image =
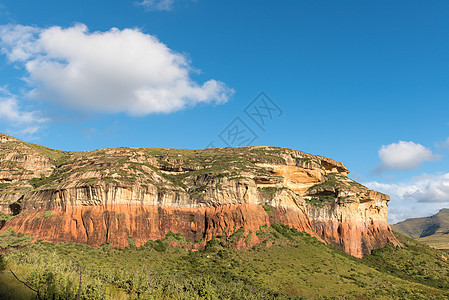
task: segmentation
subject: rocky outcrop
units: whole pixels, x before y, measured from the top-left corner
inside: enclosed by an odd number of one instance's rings
[[[326,241],[342,249],[346,252],[357,257],[362,257],[370,254],[372,250],[387,244],[397,245],[397,242],[391,231],[390,227],[385,220],[387,216],[387,202],[390,200],[388,196],[378,193],[370,192],[362,201],[356,202],[349,201],[345,203],[332,203],[322,207],[313,205],[309,205],[307,211],[316,233]]]
[[[52,173],[55,167],[50,163],[50,159],[32,147],[43,149],[46,148],[37,145],[29,144],[20,141],[10,136],[0,134],[0,182],[9,182],[28,179],[41,176],[41,175],[48,176]]]
[[[195,249],[204,247],[208,241],[217,236],[230,237],[240,230],[246,238],[244,243],[236,243],[236,247],[248,247],[259,244],[263,239],[256,234],[266,227],[278,222],[308,233],[357,257],[368,255],[372,250],[387,244],[398,245],[386,221],[389,197],[370,190],[347,177],[348,170],[342,163],[323,157],[288,149],[269,147],[252,147],[193,150],[128,148],[104,149],[88,152],[67,153],[21,142],[13,138],[0,135],[0,164],[4,173],[22,167],[29,176],[10,175],[0,188],[0,211],[15,216],[4,224],[2,230],[9,228],[49,242],[75,242],[98,246],[109,242],[118,247],[124,247],[132,241],[138,246],[150,240],[163,238],[168,232],[181,233],[189,242],[188,247]],[[10,163],[10,157],[21,157]]]

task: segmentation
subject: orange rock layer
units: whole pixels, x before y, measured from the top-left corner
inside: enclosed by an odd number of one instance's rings
[[[185,208],[161,207],[153,205],[117,205],[107,208],[100,206],[70,206],[63,209],[53,210],[51,217],[44,217],[42,210],[30,210],[14,218],[7,227],[19,232],[27,233],[36,238],[51,242],[70,242],[87,244],[96,247],[110,242],[113,246],[122,248],[128,245],[131,238],[138,247],[150,240],[162,239],[169,231],[182,234],[191,244],[186,246],[192,249],[202,249],[207,242],[215,236],[230,236],[243,226],[245,235],[259,231],[264,226],[269,226],[276,222],[279,222],[307,233],[342,249],[354,257],[362,257],[370,254],[371,250],[389,244],[397,244],[386,221],[375,221],[370,224],[366,224],[362,222],[351,223],[332,220],[310,220],[305,212],[295,208],[279,208],[273,207],[269,215],[260,204],[238,204],[214,207],[196,208],[189,209]],[[258,245],[261,241],[256,234],[252,234],[248,244],[241,243],[239,247]]]
[[[194,245],[198,240],[203,242],[197,243],[198,247],[203,246],[215,236],[222,235],[229,236],[243,226],[245,233],[256,232],[263,226],[269,226],[275,222],[280,222],[303,231],[313,233],[311,224],[305,214],[292,210],[274,209],[272,216],[268,215],[262,206],[253,204],[239,204],[215,207],[197,208],[190,209],[184,208],[162,207],[151,205],[115,205],[107,209],[101,206],[82,206],[68,207],[64,210],[60,209],[51,211],[52,215],[48,217],[43,216],[43,212],[39,210],[32,210],[14,218],[8,225],[16,231],[30,234],[35,238],[50,242],[71,242],[88,244],[95,247],[110,242],[117,247],[126,247],[129,243],[128,238],[132,238],[137,246],[141,246],[149,240],[161,239],[170,231],[181,234]],[[251,245],[259,244],[259,240],[255,235]]]

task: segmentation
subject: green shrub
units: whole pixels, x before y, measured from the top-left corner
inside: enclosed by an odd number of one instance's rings
[[[322,195],[321,195],[317,197],[312,197],[309,199],[305,199],[307,203],[309,203],[318,207],[323,207],[325,203],[331,203],[336,201],[336,198],[332,196]]]
[[[271,206],[266,204],[262,204],[262,206],[267,214],[270,215],[273,213],[272,207]]]
[[[0,254],[0,272],[4,271],[6,268],[6,264],[7,266],[4,255],[2,254]]]
[[[11,186],[11,184],[9,183],[0,183],[0,191],[9,189]]]
[[[167,242],[160,240],[159,240],[151,241],[151,240],[146,243],[147,248],[148,247],[150,247],[152,248],[158,252],[165,252],[169,246]]]
[[[12,214],[8,214],[1,212],[0,213],[0,221],[6,221],[6,222],[10,220],[14,217]]]
[[[276,187],[258,187],[257,189],[261,192],[270,197],[272,197],[278,190],[278,188]]]
[[[0,248],[17,247],[19,247],[27,245],[31,242],[32,238],[30,235],[21,233],[17,233],[12,229],[14,228],[7,228],[7,229],[0,233]]]
[[[40,178],[33,178],[29,180],[29,182],[34,188],[38,188],[45,185],[52,183],[58,180],[59,178],[60,177],[56,174],[51,175],[47,177],[46,177],[42,174]]]
[[[43,218],[48,218],[53,216],[53,215],[52,211],[47,211],[43,213],[43,214],[35,216],[34,218],[38,219]]]

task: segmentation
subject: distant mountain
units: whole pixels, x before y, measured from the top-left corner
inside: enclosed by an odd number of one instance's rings
[[[430,217],[414,218],[409,219],[391,226],[393,230],[418,240],[438,249],[449,249],[449,209],[441,209],[438,213]]]

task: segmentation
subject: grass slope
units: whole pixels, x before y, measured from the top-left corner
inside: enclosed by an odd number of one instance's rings
[[[81,299],[282,299],[388,299],[441,299],[449,297],[449,264],[441,257],[443,253],[402,236],[398,236],[405,247],[400,249],[389,247],[378,250],[371,256],[363,259],[356,259],[303,233],[277,223],[271,227],[261,228],[257,235],[266,239],[265,243],[250,250],[236,250],[228,245],[239,239],[247,240],[252,237],[240,235],[228,240],[218,237],[210,242],[204,251],[190,252],[180,246],[169,246],[169,243],[183,242],[179,235],[171,234],[162,240],[152,241],[141,247],[130,246],[125,249],[115,249],[107,245],[97,248],[76,244],[54,244],[38,242],[20,250],[14,249],[0,258],[0,299],[30,299],[36,295],[12,277],[10,269],[33,287],[40,287],[40,297],[47,299],[76,299],[79,287],[79,275],[81,271]],[[267,243],[275,245],[266,248]]]

